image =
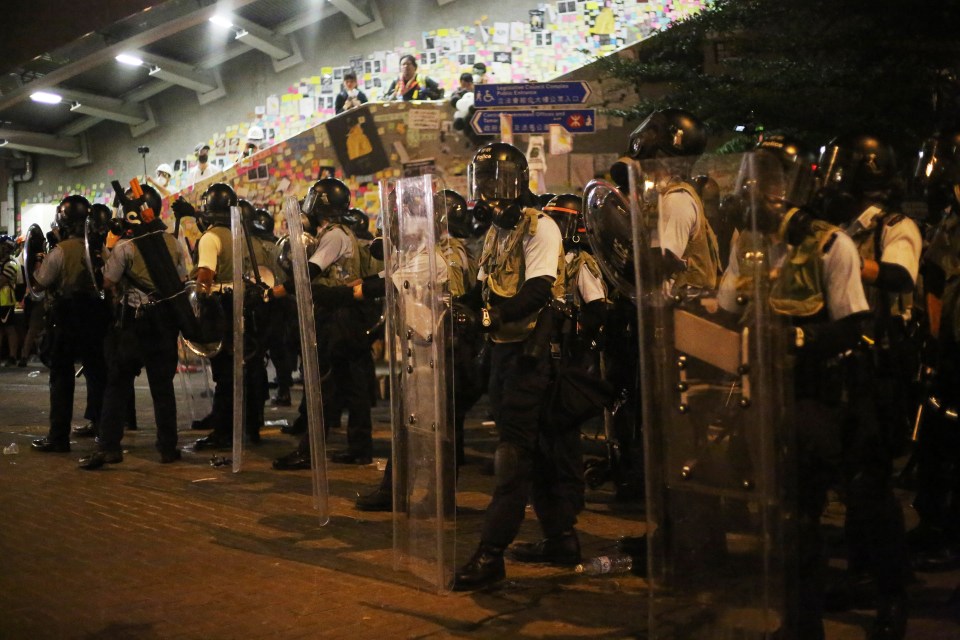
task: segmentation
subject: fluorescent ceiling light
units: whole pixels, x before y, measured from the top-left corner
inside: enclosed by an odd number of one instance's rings
[[[60,95],[48,92],[40,91],[36,91],[30,96],[33,101],[48,104],[59,104],[63,98]]]
[[[230,28],[234,26],[232,22],[225,16],[216,14],[209,18],[210,22],[221,27]]]
[[[126,54],[121,54],[116,56],[116,61],[122,64],[132,66],[143,66],[143,60],[134,56]]]

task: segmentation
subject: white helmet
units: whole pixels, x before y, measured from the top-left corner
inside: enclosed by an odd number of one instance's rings
[[[264,140],[264,133],[262,128],[258,126],[250,126],[248,130],[246,138],[248,142],[260,142]]]
[[[157,174],[161,173],[165,173],[169,176],[172,176],[173,172],[172,168],[169,164],[165,163],[161,163],[156,169]]]

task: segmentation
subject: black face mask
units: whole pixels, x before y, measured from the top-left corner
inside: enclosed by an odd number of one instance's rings
[[[208,159],[208,155],[207,154],[203,154],[198,156],[198,159],[199,163],[203,164],[207,163]]]

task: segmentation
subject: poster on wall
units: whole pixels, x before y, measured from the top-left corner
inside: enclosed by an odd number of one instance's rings
[[[423,159],[418,159],[403,163],[403,177],[413,177],[430,174],[436,174],[437,170],[436,163],[434,158],[427,158]]]
[[[346,176],[369,175],[389,167],[389,161],[385,152],[373,118],[368,106],[364,105],[343,114],[326,122],[326,128],[338,159]]]

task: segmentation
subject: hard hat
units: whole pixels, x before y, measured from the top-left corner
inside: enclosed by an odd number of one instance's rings
[[[258,126],[250,126],[247,133],[247,140],[253,142],[259,142],[264,140],[264,132],[262,128]]]
[[[166,163],[161,163],[156,169],[156,173],[165,173],[172,177],[173,171],[170,165]]]

